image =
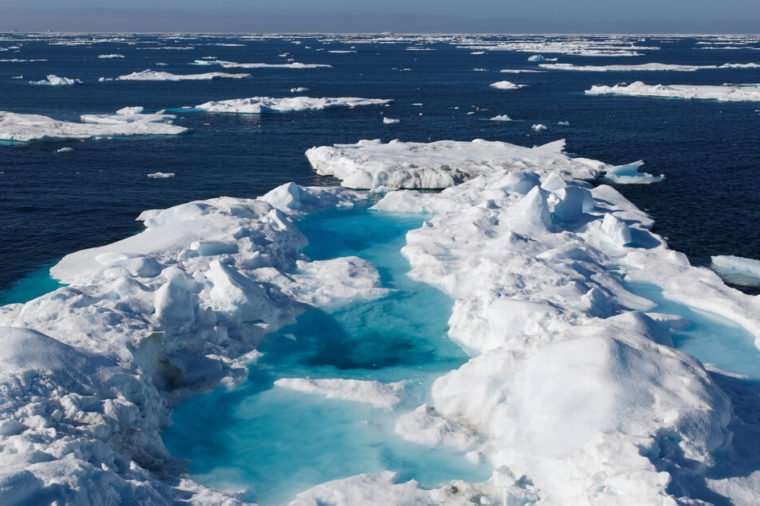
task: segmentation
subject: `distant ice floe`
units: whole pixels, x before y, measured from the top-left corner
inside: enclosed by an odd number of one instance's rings
[[[309,91],[309,88],[305,87],[294,87],[289,90],[292,93],[303,93]]]
[[[665,175],[655,175],[645,172],[639,170],[644,165],[644,161],[637,161],[632,163],[613,167],[607,170],[604,175],[604,178],[614,183],[621,184],[647,184],[656,183],[664,180]]]
[[[489,86],[496,89],[501,90],[517,90],[526,87],[526,85],[518,84],[508,81],[499,81],[490,84]]]
[[[126,57],[122,54],[101,54],[96,58],[101,59],[122,59]]]
[[[149,173],[148,172],[147,177],[151,179],[165,179],[174,178],[176,174],[173,172],[158,172]]]
[[[226,78],[235,79],[242,79],[251,76],[247,73],[236,73],[214,72],[191,74],[175,74],[169,72],[146,70],[116,77],[115,80],[126,81],[175,81],[198,80],[209,80]]]
[[[19,142],[25,142],[48,138],[54,139],[69,138],[86,138],[143,135],[176,135],[186,132],[187,128],[172,124],[174,116],[160,112],[156,113],[143,113],[143,107],[127,107],[108,115],[81,115],[80,122],[62,121],[41,115],[16,113],[0,111],[0,140]]]
[[[548,129],[547,125],[540,123],[535,124],[531,125],[531,129],[535,132],[539,133]]]
[[[568,37],[564,36],[550,37],[533,36],[511,40],[489,40],[475,36],[470,39],[457,42],[457,46],[464,49],[486,51],[511,51],[527,53],[536,53],[531,61],[549,61],[545,58],[541,59],[544,53],[551,54],[560,54],[580,56],[611,57],[626,57],[641,56],[644,52],[658,50],[659,47],[637,44],[633,38],[608,38],[602,39],[591,37]]]
[[[491,121],[505,122],[512,121],[512,119],[506,114],[500,114],[502,115],[497,115],[490,118],[488,119]]]
[[[2,58],[4,59],[0,59],[0,63],[29,63],[46,62],[49,60],[44,58],[40,59],[35,59],[15,58]]]
[[[332,68],[332,65],[326,64],[320,64],[293,62],[279,64],[267,63],[242,63],[213,59],[208,60],[198,59],[191,64],[201,66],[210,66],[217,65],[227,69],[265,69],[269,68],[290,69],[298,70],[311,69]]]
[[[69,86],[79,84],[83,84],[81,80],[73,78],[62,77],[52,74],[46,76],[45,80],[33,81],[29,81],[29,84],[33,85],[44,86]]]
[[[585,95],[617,95],[688,99],[711,100],[726,102],[760,101],[760,84],[724,85],[650,85],[640,81],[636,81],[628,85],[622,84],[612,86],[596,85],[585,91]]]
[[[735,285],[751,287],[760,287],[760,260],[756,259],[727,255],[711,256],[711,268],[727,282]]]
[[[357,143],[315,147],[307,150],[306,156],[317,174],[335,176],[345,187],[361,189],[440,189],[450,187],[475,177],[497,171],[509,170],[524,171],[529,169],[539,174],[556,171],[580,179],[594,179],[613,167],[596,161],[580,158],[571,158],[564,154],[565,140],[556,141],[539,147],[528,148],[503,142],[478,139],[470,142],[454,141],[443,141],[424,143],[393,141],[386,143],[376,140],[364,140]],[[530,183],[530,176],[515,176],[514,185],[519,188]]]
[[[320,110],[337,107],[343,107],[352,108],[366,106],[372,106],[389,104],[393,100],[385,99],[374,99],[354,97],[335,97],[321,98],[299,96],[278,98],[270,97],[255,97],[207,102],[193,107],[193,109],[217,113],[258,114],[265,112],[289,112],[315,110]]]
[[[405,386],[405,382],[383,383],[376,381],[348,379],[314,379],[292,378],[282,378],[275,381],[275,386],[305,393],[320,395],[329,399],[366,403],[376,407],[389,409],[400,403]]]
[[[532,69],[502,69],[498,71],[501,73],[510,74],[536,73],[541,73],[544,71]]]
[[[387,117],[383,117],[383,124],[387,125],[398,124],[400,123],[400,119]]]
[[[760,64],[756,63],[727,63],[719,65],[688,65],[674,64],[652,63],[625,65],[576,65],[568,63],[558,63],[554,64],[544,64],[538,65],[542,68],[550,70],[579,71],[577,72],[629,72],[652,71],[692,72],[703,70],[736,69],[745,69],[760,68]]]

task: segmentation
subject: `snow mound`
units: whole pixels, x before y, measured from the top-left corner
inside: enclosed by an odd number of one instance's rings
[[[330,399],[367,403],[375,407],[389,409],[394,407],[401,402],[401,398],[405,386],[404,382],[384,383],[376,381],[348,379],[317,379],[283,378],[275,381],[275,386],[305,393],[320,395]]]
[[[712,85],[650,85],[640,81],[636,81],[628,85],[621,84],[612,86],[594,85],[584,93],[588,95],[617,95],[688,99],[711,100],[726,102],[760,101],[760,84],[731,85],[727,84],[718,86]]]
[[[0,111],[0,140],[24,142],[48,138],[85,138],[141,135],[176,135],[187,131],[186,128],[172,124],[173,116],[162,112],[152,113],[143,113],[142,107],[126,107],[110,115],[82,115],[79,122],[56,120],[47,116],[32,114],[24,114]]]
[[[725,281],[736,285],[754,287],[760,287],[760,260],[748,258],[726,255],[720,255],[711,257],[711,268],[721,276]]]
[[[317,174],[334,176],[341,180],[342,185],[349,188],[380,189],[420,188],[433,189],[447,188],[479,175],[506,170],[517,172],[526,171],[535,171],[539,173],[556,172],[583,179],[593,179],[610,167],[600,162],[579,158],[571,158],[564,154],[564,141],[558,141],[534,148],[528,148],[503,142],[476,139],[470,142],[452,141],[439,141],[431,143],[421,143],[394,141],[383,143],[378,140],[362,140],[355,144],[315,147],[308,150],[305,154]]]
[[[354,108],[363,106],[386,105],[392,100],[382,99],[373,99],[353,97],[339,97],[317,98],[298,96],[281,98],[267,97],[255,97],[208,102],[195,106],[194,109],[216,113],[259,114],[266,112],[288,112],[321,110],[329,108],[340,107]]]

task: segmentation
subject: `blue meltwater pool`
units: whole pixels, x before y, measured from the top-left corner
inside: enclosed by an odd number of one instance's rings
[[[491,474],[489,466],[472,464],[462,455],[446,449],[433,449],[404,441],[393,433],[393,423],[399,411],[410,410],[426,400],[432,380],[465,362],[466,354],[446,337],[452,302],[446,295],[405,275],[410,267],[400,252],[407,232],[423,223],[419,216],[385,214],[364,209],[324,212],[301,221],[301,228],[311,243],[305,253],[313,260],[355,255],[372,262],[381,273],[382,285],[393,290],[383,299],[359,302],[328,312],[315,309],[307,311],[292,325],[268,337],[260,351],[264,354],[251,368],[248,381],[233,390],[219,389],[192,398],[175,408],[172,425],[164,433],[164,440],[173,456],[186,460],[190,474],[202,483],[216,488],[245,490],[246,498],[267,505],[285,503],[299,492],[316,484],[357,474],[390,470],[397,472],[399,482],[414,478],[424,486],[434,486],[451,479],[484,480]],[[410,382],[409,398],[393,411],[273,387],[274,380],[281,378],[344,378]]]

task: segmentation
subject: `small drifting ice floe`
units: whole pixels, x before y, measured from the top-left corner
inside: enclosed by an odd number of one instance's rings
[[[570,126],[570,122],[568,121],[558,121],[557,124],[559,126],[563,126],[565,127]]]
[[[644,165],[644,161],[637,161],[632,163],[609,168],[605,173],[604,178],[609,181],[619,184],[650,184],[659,182],[665,179],[664,174],[659,175],[655,175],[638,170]]]
[[[287,69],[296,70],[315,69],[332,68],[332,65],[326,64],[318,64],[294,62],[276,64],[270,63],[241,63],[216,59],[208,60],[198,59],[191,64],[195,65],[204,66],[217,65],[227,69]]]
[[[62,147],[58,149],[57,148],[56,153],[63,153],[72,152],[74,148],[70,147]]]
[[[147,177],[151,179],[167,179],[176,177],[174,172],[154,172],[152,173],[147,174]]]
[[[309,88],[305,87],[294,87],[289,89],[290,93],[303,93],[309,91]]]
[[[760,84],[730,85],[665,85],[661,84],[651,85],[639,81],[628,84],[620,84],[612,86],[596,85],[585,91],[585,95],[615,95],[705,100],[712,100],[726,102],[760,101]]]
[[[517,90],[525,87],[525,85],[517,84],[513,83],[510,81],[500,81],[489,84],[489,86],[495,89],[502,90]]]
[[[126,81],[174,81],[197,80],[210,80],[227,78],[232,79],[243,79],[251,76],[247,73],[235,73],[213,72],[194,74],[176,74],[168,72],[147,70],[135,72],[129,74],[116,77],[115,80]]]
[[[288,112],[321,110],[329,108],[342,107],[353,108],[357,107],[382,105],[389,104],[393,100],[385,99],[373,99],[354,97],[339,97],[317,98],[300,96],[302,97],[285,97],[281,98],[267,97],[255,97],[217,101],[212,101],[196,106],[191,109],[217,113],[258,114],[265,112]]]
[[[102,54],[97,56],[98,59],[121,59],[125,58],[125,56],[121,54]]]
[[[25,142],[47,138],[73,138],[82,139],[86,138],[143,135],[176,135],[186,132],[187,128],[172,124],[174,116],[160,111],[156,113],[143,113],[143,107],[127,107],[119,110],[114,114],[89,114],[80,116],[80,122],[62,121],[41,115],[16,113],[0,111],[0,140],[15,142]]]
[[[396,124],[400,123],[400,119],[385,117],[383,117],[383,124],[388,125]]]
[[[74,78],[61,77],[53,74],[49,74],[51,75],[47,75],[45,79],[36,81],[29,81],[29,84],[33,85],[42,86],[69,86],[73,85],[82,84],[81,80]]]
[[[512,121],[511,117],[510,117],[506,114],[500,114],[489,118],[490,121],[505,122],[507,122]]]
[[[546,130],[549,128],[545,125],[540,123],[536,124],[531,125],[531,129],[535,132],[541,132]]]
[[[711,268],[725,281],[731,284],[748,287],[760,287],[760,260],[756,259],[727,255],[711,256]]]

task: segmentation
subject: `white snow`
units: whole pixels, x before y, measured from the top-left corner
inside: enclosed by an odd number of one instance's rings
[[[752,287],[760,287],[760,260],[756,259],[727,255],[720,255],[711,257],[711,268],[721,276],[726,281],[733,284]]]
[[[627,85],[621,84],[611,86],[601,85],[595,85],[584,92],[588,95],[616,95],[673,98],[690,99],[715,100],[725,102],[760,101],[760,84],[753,84],[733,85],[727,84],[718,86],[714,85],[666,85],[660,84],[652,85],[637,81]]]
[[[268,97],[255,97],[208,102],[195,106],[194,109],[217,113],[258,114],[269,111],[276,112],[292,112],[297,111],[320,110],[337,107],[343,107],[352,108],[364,106],[383,105],[390,103],[389,99],[373,99],[354,97],[339,97],[317,98],[301,96],[280,98]]]
[[[384,383],[375,381],[346,379],[314,379],[292,378],[282,378],[275,381],[275,386],[305,393],[320,395],[330,399],[367,403],[375,407],[388,409],[396,406],[400,401],[405,386],[404,382]]]
[[[0,140],[23,142],[48,138],[82,138],[142,135],[176,135],[186,132],[187,128],[172,124],[173,116],[162,112],[152,113],[143,113],[142,107],[126,107],[110,115],[82,115],[79,122],[57,120],[46,116],[33,114],[24,114],[0,111]]]
[[[29,84],[35,85],[52,86],[68,86],[78,84],[82,84],[81,80],[73,78],[62,77],[52,74],[46,76],[44,80],[33,81],[29,81]]]
[[[129,74],[116,77],[115,80],[132,81],[173,81],[196,80],[209,80],[225,78],[240,79],[250,77],[249,73],[235,73],[215,72],[192,74],[174,74],[169,72],[146,70],[138,72],[134,72]]]
[[[520,89],[525,87],[525,85],[517,84],[504,80],[505,81],[500,81],[492,83],[489,86],[496,89],[503,90],[515,90]]]

